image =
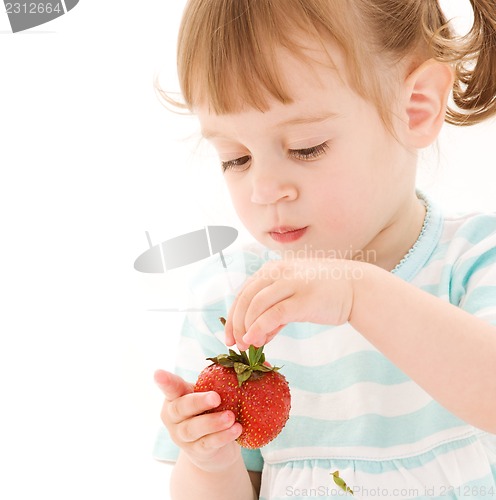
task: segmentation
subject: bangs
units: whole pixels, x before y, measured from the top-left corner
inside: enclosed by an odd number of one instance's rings
[[[178,43],[178,72],[182,95],[187,108],[193,110],[200,105],[207,105],[210,111],[216,114],[236,113],[246,106],[267,112],[271,98],[287,105],[294,101],[288,92],[279,70],[277,57],[281,47],[303,62],[302,72],[310,68],[313,61],[304,45],[304,39],[319,42],[325,52],[323,40],[331,38],[341,46],[345,52],[349,52],[349,40],[346,44],[339,35],[341,31],[336,19],[336,27],[329,33],[328,19],[330,10],[343,12],[343,0],[337,10],[333,0],[327,0],[327,12],[320,12],[303,0],[190,0],[184,13]]]

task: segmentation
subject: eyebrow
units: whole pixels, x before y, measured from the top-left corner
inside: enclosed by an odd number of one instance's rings
[[[328,120],[337,118],[339,115],[338,113],[330,112],[325,112],[324,114],[314,115],[310,115],[303,117],[296,117],[285,120],[276,124],[275,127],[283,127],[300,125],[309,124],[320,123],[324,122]],[[204,129],[206,130],[202,130],[202,136],[206,139],[217,137],[223,137],[223,134],[214,130]]]
[[[299,117],[291,118],[279,123],[275,126],[292,126],[296,125],[307,124],[320,123],[328,120],[337,118],[340,115],[337,113],[331,112],[327,112],[324,114],[315,115],[311,115],[304,117]]]

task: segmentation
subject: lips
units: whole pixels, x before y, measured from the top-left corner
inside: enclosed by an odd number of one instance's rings
[[[307,226],[298,228],[296,227],[285,226],[282,226],[271,229],[269,232],[270,237],[278,242],[282,243],[286,243],[293,242],[299,239],[304,235],[308,228]]]

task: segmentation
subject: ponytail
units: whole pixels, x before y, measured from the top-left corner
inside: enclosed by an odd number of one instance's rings
[[[474,13],[474,23],[469,33],[460,39],[461,45],[457,55],[455,66],[455,79],[453,89],[453,101],[458,109],[449,107],[446,116],[446,121],[451,124],[464,126],[476,124],[496,114],[496,4],[494,0],[470,0]]]

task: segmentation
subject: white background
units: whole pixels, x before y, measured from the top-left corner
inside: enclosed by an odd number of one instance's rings
[[[153,76],[160,74],[164,88],[178,90],[174,75],[176,34],[184,0],[97,1],[83,0],[68,14],[52,22],[23,33],[11,34],[6,13],[0,11],[0,268],[0,499],[166,499],[169,468],[150,458],[162,399],[152,380],[155,368],[171,369],[182,313],[151,310],[186,307],[187,291],[183,283],[193,268],[172,271],[166,275],[143,275],[132,269],[135,258],[148,247],[145,232],[149,230],[153,243],[212,224],[240,225],[232,211],[213,152],[199,142],[198,127],[194,118],[175,115],[161,106],[153,89]],[[424,154],[420,172],[420,185],[449,209],[496,209],[494,145],[496,138],[495,122],[461,131],[447,126],[439,141],[438,152]],[[450,2],[450,7],[462,15],[468,1]]]

